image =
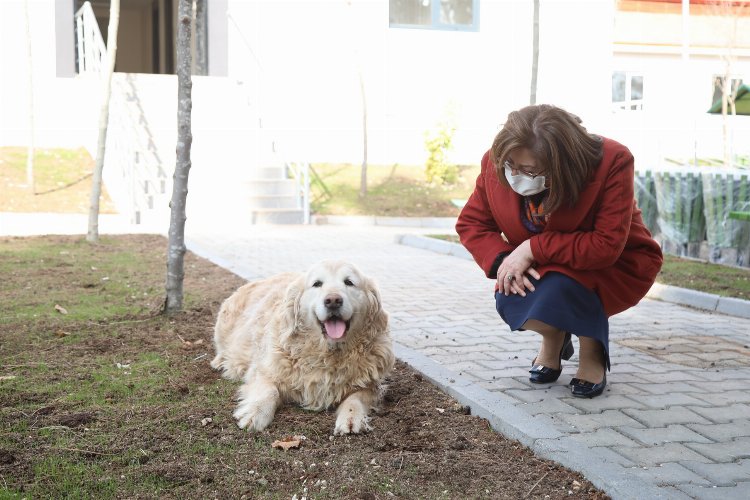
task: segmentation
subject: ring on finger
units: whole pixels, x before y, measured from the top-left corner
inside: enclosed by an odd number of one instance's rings
[[[506,280],[510,282],[514,280],[515,278],[515,276],[511,274],[507,274],[509,275],[506,275]]]

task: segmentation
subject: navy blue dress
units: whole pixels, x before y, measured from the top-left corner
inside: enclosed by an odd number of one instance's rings
[[[501,317],[512,330],[522,330],[522,326],[528,319],[534,319],[575,335],[596,339],[603,344],[608,370],[610,366],[608,342],[609,326],[602,304],[596,293],[566,275],[556,272],[549,272],[539,280],[529,277],[535,288],[534,292],[527,291],[526,298],[516,294],[504,295],[501,291],[495,294],[496,308]]]

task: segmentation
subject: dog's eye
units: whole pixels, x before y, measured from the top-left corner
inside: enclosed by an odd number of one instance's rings
[[[354,286],[354,283],[348,278],[347,277],[344,281],[344,284],[347,286]]]
[[[315,287],[321,287],[323,283],[319,280],[316,280],[313,284],[312,286]]]

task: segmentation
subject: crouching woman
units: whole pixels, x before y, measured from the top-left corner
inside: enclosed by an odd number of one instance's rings
[[[662,265],[662,252],[645,225],[634,198],[634,158],[626,147],[610,139],[588,133],[575,115],[552,105],[534,105],[512,112],[483,159],[474,191],[458,217],[456,228],[461,240],[488,278],[496,280],[495,291],[496,310],[512,330],[531,330],[541,335],[541,344],[530,371],[530,382],[540,384],[556,382],[562,371],[561,360],[568,360],[575,353],[571,336],[576,335],[579,345],[579,366],[569,385],[573,396],[590,398],[600,395],[606,386],[606,370],[610,369],[608,318],[637,304],[651,287]]]

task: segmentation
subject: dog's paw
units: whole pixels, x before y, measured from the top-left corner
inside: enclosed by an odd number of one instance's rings
[[[370,419],[367,408],[361,401],[357,400],[351,401],[346,399],[339,408],[334,430],[334,435],[358,434],[364,432],[373,430],[369,423]]]
[[[210,363],[211,368],[218,371],[218,370],[222,370],[223,358],[224,357],[219,354],[217,354],[213,360]]]
[[[263,405],[256,401],[249,400],[241,401],[233,415],[237,421],[237,425],[241,428],[250,431],[260,431],[264,429],[270,424],[274,417],[275,409],[273,406]]]

